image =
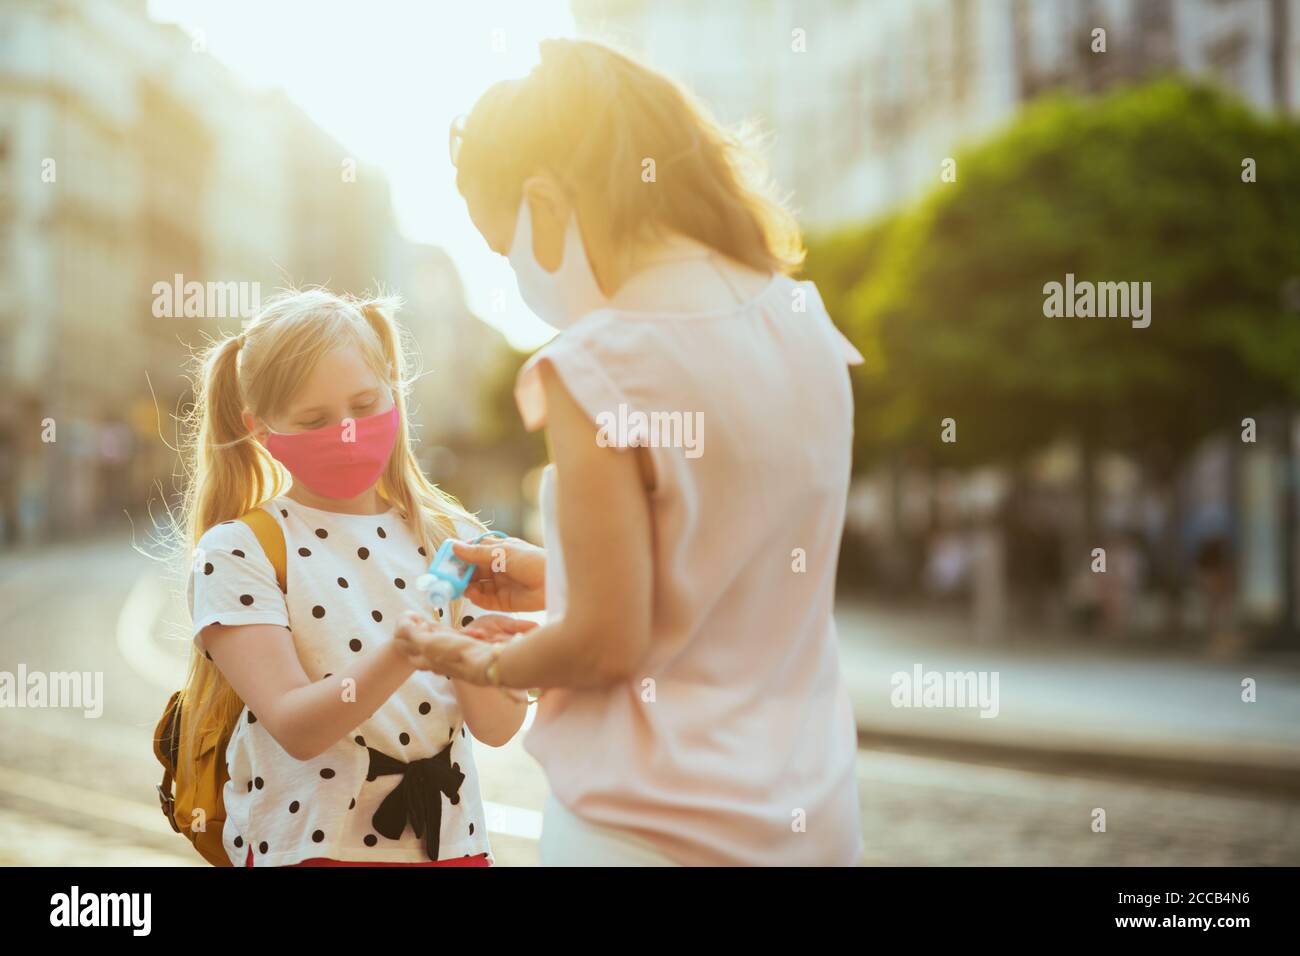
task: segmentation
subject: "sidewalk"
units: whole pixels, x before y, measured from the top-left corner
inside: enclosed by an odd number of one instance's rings
[[[1300,792],[1300,670],[1291,658],[1272,661],[1213,661],[1190,655],[1125,649],[1103,644],[980,646],[958,618],[841,601],[836,610],[842,662],[863,743],[921,745],[974,756],[1030,757],[1144,772],[1221,777],[1227,782]],[[895,707],[891,701],[894,673],[912,674],[918,663],[925,672],[997,672],[998,715],[982,719],[977,708]],[[1256,680],[1257,702],[1241,701],[1243,678]]]

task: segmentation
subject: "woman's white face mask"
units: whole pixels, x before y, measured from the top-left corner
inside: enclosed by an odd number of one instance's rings
[[[508,259],[515,273],[520,294],[527,306],[546,323],[559,330],[564,330],[589,313],[604,306],[607,301],[597,282],[586,255],[575,212],[571,213],[566,227],[562,260],[555,272],[548,272],[537,262],[533,252],[533,236],[530,206],[526,197],[521,200],[515,232],[508,254]]]

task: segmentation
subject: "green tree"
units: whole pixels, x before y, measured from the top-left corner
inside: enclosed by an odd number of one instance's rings
[[[1022,455],[1061,435],[1075,436],[1088,448],[1115,447],[1178,458],[1203,435],[1260,408],[1300,399],[1300,317],[1284,303],[1284,289],[1300,275],[1300,126],[1258,114],[1221,91],[1170,79],[1094,99],[1060,96],[1035,102],[1000,134],[957,155],[957,182],[940,184],[888,224],[811,241],[808,267],[842,326],[870,361],[857,377],[860,454],[902,447],[927,449],[938,464],[957,465]],[[1064,282],[1067,272],[1082,282],[1151,282],[1151,326],[1134,329],[1126,318],[1046,317],[1043,312],[1045,283]],[[947,416],[958,420],[958,442],[939,443],[939,421]],[[1243,182],[1243,160],[1254,159],[1257,182]]]

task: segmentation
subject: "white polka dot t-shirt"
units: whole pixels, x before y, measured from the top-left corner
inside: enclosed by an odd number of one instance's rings
[[[251,847],[254,866],[287,865],[318,857],[349,861],[416,862],[490,853],[471,745],[450,679],[418,670],[373,714],[318,757],[303,762],[288,755],[245,706],[226,751],[230,778],[224,789],[224,845],[234,865],[244,867]],[[311,680],[338,679],[342,694],[350,663],[360,654],[392,639],[397,620],[408,610],[433,613],[425,597],[412,586],[430,560],[395,510],[372,516],[318,511],[281,496],[264,505],[285,531],[287,594],[280,591],[273,568],[251,529],[242,521],[223,522],[203,534],[189,580],[188,594],[195,641],[202,650],[201,630],[209,625],[273,624],[290,628],[299,660]],[[480,611],[462,600],[459,625]],[[428,836],[428,850],[411,817]]]

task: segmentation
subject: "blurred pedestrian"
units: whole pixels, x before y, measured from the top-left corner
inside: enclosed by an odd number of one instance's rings
[[[1197,547],[1195,561],[1197,586],[1205,611],[1205,625],[1209,640],[1208,652],[1213,657],[1229,658],[1238,655],[1246,646],[1245,636],[1236,619],[1236,601],[1237,579],[1227,539],[1220,535],[1213,535],[1202,541]]]

